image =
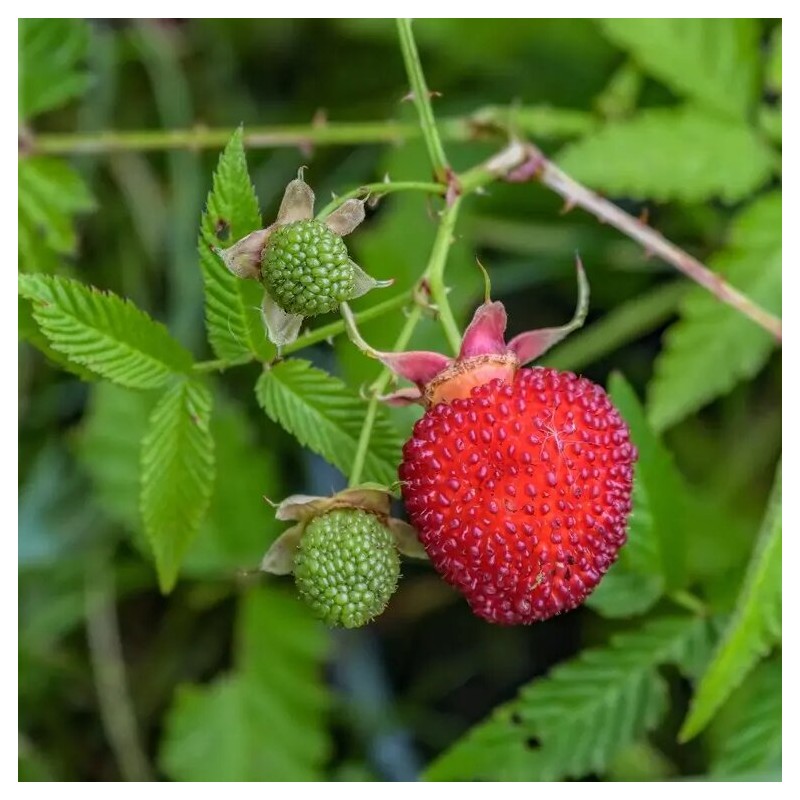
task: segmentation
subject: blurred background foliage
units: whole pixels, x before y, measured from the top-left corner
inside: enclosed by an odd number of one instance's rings
[[[412,780],[466,731],[530,680],[630,626],[627,617],[677,612],[695,601],[711,632],[722,630],[739,594],[778,462],[781,442],[781,358],[768,335],[617,233],[535,184],[494,186],[465,205],[446,272],[454,309],[463,323],[482,296],[475,254],[491,273],[495,298],[507,304],[511,333],[568,320],[574,301],[573,255],[579,251],[590,276],[592,299],[588,325],[544,360],[606,384],[611,371],[621,371],[645,403],[659,464],[637,496],[638,525],[658,528],[660,541],[680,552],[686,577],[671,594],[645,552],[632,547],[587,606],[529,629],[485,625],[427,567],[407,563],[398,593],[376,624],[352,633],[325,631],[293,598],[289,581],[268,580],[254,570],[280,528],[262,497],[330,492],[345,479],[265,417],[253,397],[256,364],[229,371],[216,385],[217,477],[210,511],[172,595],[160,595],[138,512],[139,447],[155,398],[87,378],[49,347],[21,299],[19,365],[20,777],[30,780]],[[130,298],[169,328],[199,358],[211,358],[204,332],[197,229],[220,148],[77,153],[81,135],[99,131],[276,126],[415,119],[391,20],[39,20],[20,24],[20,270],[68,275]],[[780,313],[780,26],[776,21],[720,20],[687,31],[584,20],[419,20],[414,29],[454,167],[467,168],[494,151],[503,138],[468,137],[482,119],[509,119],[573,175],[635,212],[775,313]],[[650,723],[585,765],[540,768],[530,751],[499,740],[475,752],[502,756],[486,774],[472,775],[458,747],[434,764],[427,776],[649,780],[691,775],[772,777],[780,759],[780,654],[773,653],[726,702],[702,737],[680,746],[674,742],[707,646],[691,663],[675,654],[656,728]],[[303,163],[319,199],[380,178],[427,180],[431,170],[420,138],[392,143],[249,148],[248,163],[265,219],[272,219],[285,184]],[[348,242],[356,260],[377,278],[395,277],[395,292],[409,289],[424,268],[436,228],[429,201],[422,194],[387,196]],[[303,354],[357,388],[375,376],[376,367],[342,338]],[[403,321],[399,315],[363,324],[364,337],[378,348],[391,345]],[[76,133],[70,157],[37,155],[37,133]],[[444,348],[438,326],[426,321],[413,341],[417,347]],[[620,383],[614,397],[631,415],[645,417],[629,387]],[[419,411],[392,412],[402,435]],[[674,493],[647,499],[643,493],[664,484]]]

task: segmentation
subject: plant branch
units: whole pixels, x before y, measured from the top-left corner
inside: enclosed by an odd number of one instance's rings
[[[225,146],[235,129],[229,128],[208,128],[199,125],[192,128],[165,130],[108,131],[68,133],[35,133],[27,130],[20,134],[19,155],[82,155],[127,151],[146,151],[219,149]],[[282,147],[296,147],[371,144],[400,144],[407,140],[421,138],[422,132],[418,124],[388,120],[356,122],[328,122],[305,124],[251,127],[243,135],[244,146],[250,149]],[[468,116],[447,118],[439,122],[441,136],[452,141],[467,141],[486,136],[503,134],[499,122],[501,114],[499,109],[492,109],[488,112],[477,112],[476,117]]]
[[[283,355],[288,355],[323,341],[340,334],[346,329],[342,318],[334,322],[309,330],[293,342],[282,348]],[[355,318],[360,322],[366,322],[403,306],[411,301],[410,292],[404,292],[383,302],[359,312]],[[223,371],[232,366],[239,366],[222,360],[209,360],[195,363],[193,369],[199,372],[206,372]]]
[[[461,203],[461,196],[455,198],[451,205],[447,206],[443,212],[424,277],[427,282],[428,288],[449,344],[455,354],[459,351],[461,340],[461,334],[455,321],[447,296],[447,288],[444,282],[444,272],[449,251],[453,242],[454,230]]]
[[[91,565],[87,573],[86,592],[86,625],[90,656],[99,704],[102,724],[121,774],[126,781],[152,781],[153,777],[139,738],[135,713],[128,690],[115,606],[115,600],[110,559],[101,557]]]
[[[391,377],[391,372],[384,367],[377,378],[370,387],[371,394],[350,475],[349,486],[355,486],[360,482],[375,420],[380,396],[385,390]],[[411,310],[401,331],[394,345],[393,350],[399,351],[404,349],[408,344],[421,317],[422,309],[418,303]]]
[[[411,19],[398,19],[397,24],[401,48],[414,102],[419,116],[421,132],[426,144],[436,179],[446,183],[450,170],[434,116],[430,96],[414,38]]]
[[[234,128],[213,128],[198,125],[185,129],[77,132],[73,133],[47,132],[38,133],[24,127],[19,133],[19,156],[23,158],[31,155],[93,155],[118,152],[221,149],[229,140]],[[436,124],[442,141],[471,141],[483,139],[495,139],[507,136],[508,121],[513,117],[516,131],[534,137],[569,138],[591,131],[598,123],[592,114],[572,109],[556,108],[545,105],[512,108],[500,106],[485,106],[468,115],[439,118]],[[365,144],[401,144],[407,140],[420,138],[423,134],[418,123],[389,120],[337,122],[323,121],[310,123],[251,127],[244,132],[243,141],[248,149],[286,147],[343,146]]]
[[[770,333],[780,343],[782,335],[781,320],[765,310],[729,284],[724,279],[639,219],[629,214],[595,192],[578,183],[545,157],[537,147],[528,145],[530,171],[519,175],[520,179],[534,177],[565,199],[568,208],[578,206],[588,211],[602,222],[609,224],[643,246],[648,254],[657,256],[680,271],[715,295],[718,299],[744,314]]]

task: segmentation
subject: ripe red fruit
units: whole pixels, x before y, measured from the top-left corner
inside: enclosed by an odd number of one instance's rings
[[[432,406],[415,426],[411,439],[406,443],[399,472],[407,511],[434,566],[449,583],[460,589],[477,615],[500,624],[523,624],[545,619],[578,606],[599,582],[626,540],[626,521],[631,509],[632,465],[637,453],[630,443],[628,429],[602,389],[584,378],[550,369],[535,368],[516,371],[512,384],[497,379],[472,389],[469,397]]]
[[[363,342],[351,324],[351,336],[357,344],[417,386],[386,398],[391,402],[423,402],[427,409],[405,446],[399,472],[406,509],[431,562],[447,582],[461,590],[476,615],[499,624],[529,624],[575,608],[588,596],[614,561],[626,539],[636,448],[630,443],[628,428],[602,388],[572,373],[540,368],[522,368],[583,322],[588,304],[588,288],[579,262],[579,303],[574,319],[566,327],[526,332],[505,343],[506,313],[501,303],[487,301],[476,311],[455,360],[433,353],[378,353]]]

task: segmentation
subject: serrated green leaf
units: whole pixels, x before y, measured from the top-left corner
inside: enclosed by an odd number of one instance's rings
[[[653,619],[639,630],[614,636],[607,647],[585,651],[572,661],[555,668],[549,675],[526,686],[516,699],[496,710],[492,717],[475,728],[429,766],[425,777],[429,780],[551,780],[582,777],[592,772],[602,772],[614,756],[657,724],[667,707],[665,687],[657,669],[664,664],[680,664],[699,639],[706,636],[705,624],[700,620],[688,617]]]
[[[674,91],[724,115],[743,116],[755,101],[758,89],[759,63],[759,25],[755,19],[633,19],[620,18],[600,20],[599,24],[607,37],[630,54],[639,65]]]
[[[764,657],[779,640],[781,633],[781,553],[782,513],[781,466],[779,465],[758,540],[731,621],[715,654],[698,687],[680,733],[680,740],[686,741],[698,735],[733,691],[737,688],[759,660]]]
[[[279,453],[260,446],[255,438],[253,428],[243,409],[229,401],[217,405],[211,427],[215,443],[215,457],[219,468],[208,512],[197,537],[184,560],[183,571],[186,575],[216,576],[257,569],[265,552],[284,526],[276,520],[274,510],[265,502],[264,497],[282,497],[284,493],[278,463]]]
[[[27,119],[62,105],[83,93],[88,88],[91,79],[89,73],[82,68],[81,63],[86,56],[89,40],[89,27],[84,19],[19,19],[19,54],[20,58],[19,87],[19,114],[21,119]]]
[[[142,441],[148,430],[150,416],[157,400],[157,392],[140,392],[103,382],[94,387],[77,439],[76,448],[78,460],[90,477],[98,504],[109,518],[130,532],[138,532],[142,526],[139,502]]]
[[[309,362],[290,358],[261,373],[256,386],[256,395],[259,403],[268,415],[306,446],[340,469],[345,475],[349,474],[366,414],[366,404],[340,380],[312,366]],[[402,442],[382,409],[378,409],[365,462],[363,480],[387,484],[396,480]]]
[[[640,475],[636,473],[634,481],[633,507],[628,526],[628,540],[620,552],[619,558],[587,600],[585,604],[607,618],[624,618],[644,613],[652,607],[663,594],[664,586],[659,548],[645,485]]]
[[[610,123],[595,133],[566,146],[556,159],[560,167],[573,177],[594,189],[613,195],[625,195],[662,201],[677,200],[697,202],[719,197],[730,203],[744,198],[766,182],[777,164],[771,149],[746,124],[718,118],[698,109],[686,107],[642,111],[630,119]]]
[[[206,324],[210,343],[217,357],[230,363],[244,363],[255,356],[264,361],[272,360],[276,351],[267,339],[260,312],[264,291],[259,282],[239,279],[228,271],[218,256],[212,251],[212,247],[226,247],[262,226],[257,198],[249,176],[243,145],[242,132],[241,127],[234,133],[220,157],[202,219],[198,247],[204,283]]]
[[[656,430],[664,430],[733,388],[739,382],[753,377],[764,365],[776,345],[772,336],[736,310],[723,303],[700,287],[694,287],[682,303],[681,318],[670,327],[664,338],[664,347],[655,364],[655,373],[649,388],[648,416]],[[781,193],[774,192],[759,199],[738,216],[732,227],[728,246],[711,261],[711,267],[733,285],[766,310],[781,314],[781,224],[782,214]]]
[[[99,375],[129,388],[148,389],[163,385],[173,374],[189,372],[192,364],[191,354],[172,338],[166,328],[128,301],[110,293],[105,293],[71,279],[40,275],[19,275],[19,293],[33,302],[33,317],[54,349]]]
[[[51,363],[75,375],[85,382],[91,382],[96,380],[98,376],[79,364],[72,362],[63,354],[52,348],[47,338],[41,331],[39,326],[34,317],[32,304],[28,299],[18,296],[18,333],[20,341],[28,342],[44,355]]]
[[[63,160],[46,157],[25,157],[18,162],[18,196],[19,264],[21,271],[30,272],[52,271],[57,261],[52,254],[69,255],[75,252],[77,241],[74,218],[79,214],[93,210],[95,206],[94,199],[80,175]]]
[[[639,452],[639,458],[635,467],[636,480],[641,482],[640,492],[645,491],[652,522],[652,536],[647,540],[654,544],[657,550],[660,569],[668,588],[679,588],[685,580],[686,565],[684,541],[690,533],[687,529],[691,499],[691,494],[675,465],[671,455],[659,440],[648,424],[642,407],[634,391],[620,374],[613,374],[609,380],[609,391],[611,398],[630,428],[632,440]]]
[[[208,389],[196,382],[184,380],[169,388],[160,399],[151,415],[148,432],[142,444],[141,469],[141,509],[145,532],[153,549],[160,586],[164,592],[171,590],[176,582],[181,562],[189,545],[198,532],[208,507],[215,478],[214,444],[210,429],[212,397]]]
[[[248,419],[240,407],[218,397],[210,427],[215,446],[217,474],[208,510],[196,538],[183,560],[182,573],[192,576],[211,576],[230,575],[238,571],[255,569],[272,540],[278,535],[281,525],[262,496],[279,497],[284,493],[275,453],[258,446]],[[99,504],[104,513],[134,536],[134,543],[149,554],[149,548],[144,540],[139,499],[142,440],[148,432],[149,419],[157,398],[157,393],[133,391],[107,383],[99,383],[93,390],[88,410],[77,438],[77,457],[90,477]],[[236,480],[225,479],[231,469],[237,472]]]
[[[719,778],[726,778],[772,771],[780,767],[782,746],[782,667],[778,659],[761,664],[743,688],[744,696],[737,713],[728,722],[728,732],[719,744],[712,760],[711,774]]]
[[[328,699],[321,680],[321,664],[326,648],[325,633],[301,603],[277,590],[264,587],[250,592],[244,598],[240,614],[240,648],[237,671],[208,686],[184,687],[180,689],[168,714],[160,755],[162,767],[171,779],[184,781],[301,781],[322,779],[321,767],[329,746],[324,720]]]

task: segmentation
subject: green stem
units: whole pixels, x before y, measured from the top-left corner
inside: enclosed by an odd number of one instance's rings
[[[703,602],[693,594],[685,590],[675,590],[667,596],[675,603],[697,615],[707,616],[708,610]]]
[[[413,96],[413,100],[419,116],[421,132],[426,144],[436,179],[440,181],[446,181],[450,170],[433,113],[429,90],[425,78],[414,38],[410,19],[398,19],[397,24],[402,53]]]
[[[401,191],[419,191],[431,194],[446,194],[446,185],[428,182],[405,181],[407,182],[377,182],[363,185],[333,199],[316,214],[317,218],[324,219],[349,199],[366,197],[370,195],[380,196]]]
[[[384,366],[375,382],[370,386],[371,395],[350,474],[349,486],[355,486],[360,482],[375,420],[380,396],[385,390],[391,377],[391,372]],[[407,346],[421,317],[422,307],[415,303],[392,349],[399,352]]]
[[[229,128],[208,128],[197,126],[193,128],[165,130],[108,131],[68,133],[26,133],[22,141],[20,156],[35,155],[81,155],[125,151],[145,151],[218,149],[224,147],[235,129]],[[397,144],[423,136],[418,124],[387,120],[358,122],[326,122],[322,124],[305,124],[251,127],[245,131],[243,139],[245,147],[252,149],[260,148],[350,145],[365,144]],[[479,131],[469,116],[448,118],[440,122],[441,134],[450,141],[469,141],[491,132],[488,125]]]
[[[427,281],[431,297],[438,310],[439,319],[449,344],[455,354],[459,351],[461,340],[461,334],[455,321],[447,295],[447,289],[444,282],[444,272],[449,251],[452,244],[455,226],[461,203],[460,195],[443,212],[427,268],[424,277]]]
[[[283,348],[283,355],[288,355],[341,334],[345,329],[344,321],[340,319],[336,321],[311,330],[301,336],[296,340]],[[409,292],[404,292],[360,312],[356,316],[357,322],[366,322],[405,305],[412,300]],[[209,360],[193,364],[193,370],[200,372],[223,371],[232,366],[238,366],[222,360]]]

